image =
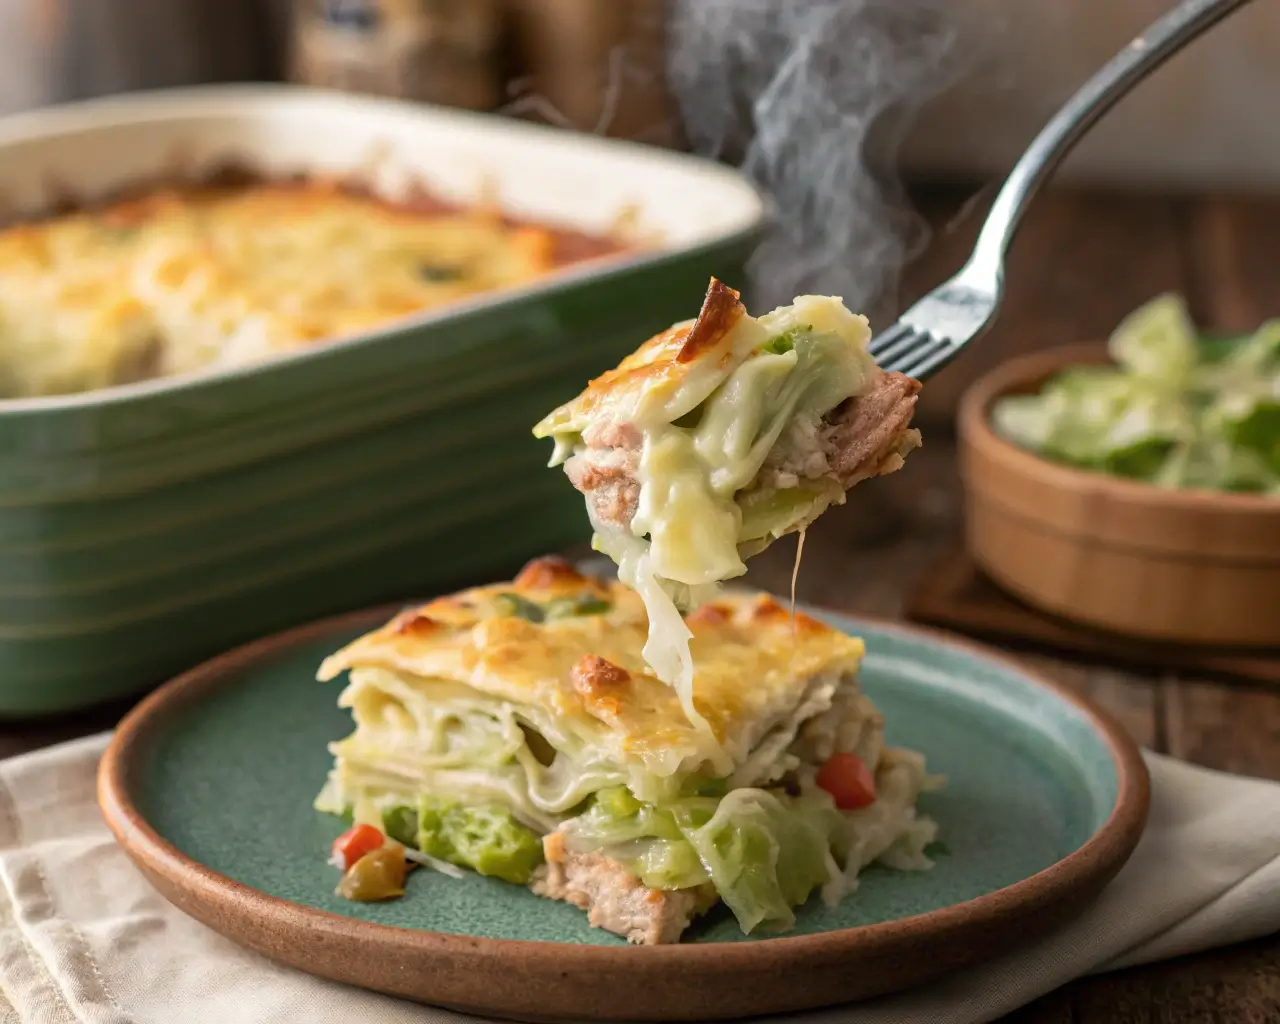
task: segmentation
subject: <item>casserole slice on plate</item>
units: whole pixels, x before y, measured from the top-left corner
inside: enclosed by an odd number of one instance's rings
[[[469,869],[584,908],[592,924],[643,944],[676,942],[696,917],[723,902],[746,932],[788,929],[797,907],[815,893],[832,904],[853,890],[859,870],[875,859],[903,869],[928,867],[924,850],[937,828],[914,812],[917,795],[931,784],[921,755],[884,746],[882,718],[857,685],[863,642],[799,612],[794,617],[768,595],[733,593],[711,600],[687,618],[696,666],[697,709],[709,732],[690,723],[675,692],[653,675],[641,654],[648,624],[641,599],[622,584],[583,576],[561,559],[531,562],[513,582],[476,588],[409,610],[325,660],[320,679],[350,672],[340,703],[352,710],[356,730],[332,747],[336,762],[316,807],[352,818],[376,843],[435,866]],[[340,864],[359,872],[359,859]]]

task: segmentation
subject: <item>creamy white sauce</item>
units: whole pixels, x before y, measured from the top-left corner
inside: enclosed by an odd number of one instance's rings
[[[619,578],[640,595],[649,618],[649,636],[642,655],[657,677],[675,689],[688,718],[698,729],[711,730],[694,705],[694,667],[688,644],[692,635],[681,615],[713,594],[720,583],[745,574],[741,508],[734,497],[758,477],[769,453],[798,415],[818,419],[848,397],[864,392],[879,372],[866,350],[869,333],[866,319],[848,311],[837,297],[801,296],[792,304],[757,319],[746,317],[735,327],[726,360],[705,360],[691,368],[677,389],[656,388],[629,410],[614,410],[615,422],[631,423],[643,437],[637,476],[640,497],[628,531],[599,522],[592,512],[595,547],[619,565]],[[805,332],[805,343],[783,353],[760,352],[762,344],[794,329]],[[565,425],[557,436],[553,465],[563,460],[579,440]],[[695,424],[677,426],[675,422],[697,410]],[[833,497],[814,492],[824,509]],[[766,545],[757,542],[745,550],[749,555]],[[803,518],[799,509],[787,526]]]

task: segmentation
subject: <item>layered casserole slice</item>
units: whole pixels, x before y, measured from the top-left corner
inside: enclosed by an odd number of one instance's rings
[[[924,868],[936,827],[915,813],[916,796],[931,784],[921,755],[884,747],[882,718],[857,685],[863,642],[758,594],[725,593],[687,618],[696,668],[696,704],[711,733],[691,725],[674,691],[655,677],[641,655],[647,624],[641,600],[622,584],[584,577],[560,559],[545,559],[529,564],[513,582],[472,589],[408,611],[327,659],[319,678],[350,674],[339,702],[353,712],[355,732],[333,745],[334,765],[316,807],[349,817],[378,847],[449,870],[468,869],[583,908],[592,924],[642,944],[675,942],[696,917],[723,902],[745,932],[790,928],[795,908],[815,893],[832,904],[853,890],[860,869],[875,860],[903,869]],[[358,872],[361,861],[347,859],[340,866]]]
[[[713,278],[698,316],[657,335],[535,426],[534,435],[555,440],[551,465],[562,465],[573,485],[585,495],[596,547],[618,564],[620,577],[643,597],[652,625],[645,658],[660,678],[676,687],[694,724],[699,724],[691,703],[692,664],[680,612],[691,610],[716,591],[715,584],[744,574],[744,560],[788,533],[802,530],[860,480],[897,470],[921,438],[910,425],[920,384],[900,374],[880,371],[866,349],[870,334],[866,319],[847,310],[837,297],[805,296],[758,319],[749,315],[736,292]]]

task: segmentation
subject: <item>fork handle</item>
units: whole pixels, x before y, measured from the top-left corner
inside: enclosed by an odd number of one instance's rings
[[[1115,103],[1178,50],[1250,0],[1184,0],[1151,25],[1088,80],[1041,130],[1011,171],[990,209],[966,269],[989,279],[1000,277],[1005,255],[1029,202],[1075,144]]]

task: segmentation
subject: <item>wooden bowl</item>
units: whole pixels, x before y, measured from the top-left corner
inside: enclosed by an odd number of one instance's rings
[[[1035,607],[1085,625],[1135,637],[1200,644],[1280,646],[1280,498],[1201,491],[1174,491],[1059,464],[1020,448],[998,436],[990,425],[991,404],[1002,395],[1034,392],[1053,374],[1072,365],[1108,362],[1103,346],[1069,346],[1012,360],[979,379],[962,398],[959,419],[961,472],[966,492],[967,543],[978,565],[1000,586]]]

